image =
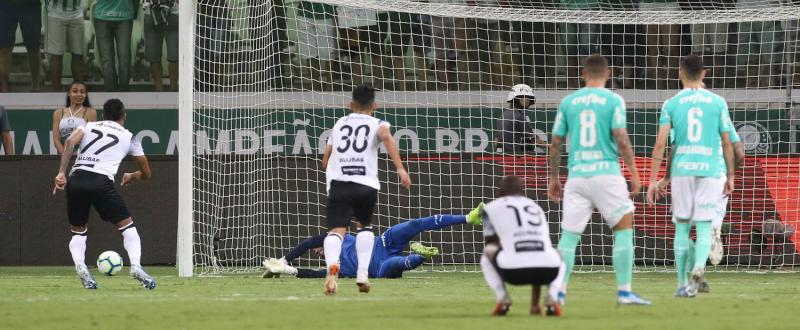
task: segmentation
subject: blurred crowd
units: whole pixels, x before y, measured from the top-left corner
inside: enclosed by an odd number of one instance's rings
[[[291,90],[329,90],[369,82],[379,88],[393,90],[501,90],[522,81],[536,89],[574,88],[580,86],[579,67],[585,55],[598,52],[607,55],[614,71],[609,88],[662,89],[680,88],[675,69],[679,58],[690,53],[702,54],[709,70],[707,85],[711,88],[777,88],[800,84],[798,20],[695,24],[581,24],[465,18],[381,11],[295,0],[197,0],[195,73],[201,89],[258,90],[269,88]],[[9,91],[9,72],[16,91],[62,90],[61,81],[86,81],[92,90],[123,91],[176,90],[178,71],[178,0],[6,0],[0,0],[0,91]],[[660,12],[762,8],[767,5],[797,10],[800,0],[429,0],[461,5],[529,9],[599,10]]]

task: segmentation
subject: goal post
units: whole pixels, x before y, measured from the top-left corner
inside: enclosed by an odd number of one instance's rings
[[[680,90],[676,67],[681,55],[702,53],[708,67],[707,86],[727,99],[736,128],[742,138],[748,157],[737,178],[737,188],[728,205],[723,234],[727,257],[718,269],[800,268],[798,243],[800,224],[800,180],[796,104],[800,104],[798,25],[800,10],[796,1],[753,0],[747,7],[737,7],[734,0],[680,1],[665,7],[634,6],[635,1],[602,0],[593,8],[564,8],[559,0],[433,0],[427,1],[389,0],[247,1],[181,1],[181,21],[178,266],[180,276],[257,271],[265,257],[280,257],[301,240],[324,231],[325,175],[319,160],[334,121],[346,114],[352,86],[368,82],[377,88],[378,117],[389,121],[415,184],[410,192],[400,188],[384,152],[380,161],[381,189],[374,219],[378,232],[408,219],[443,213],[466,213],[480,202],[494,199],[494,186],[505,174],[525,177],[529,197],[536,199],[547,212],[555,242],[560,234],[560,205],[546,200],[547,156],[545,145],[526,147],[515,141],[518,152],[497,150],[497,121],[508,106],[505,96],[512,85],[525,82],[533,87],[537,102],[526,114],[539,140],[548,141],[559,100],[577,88],[582,57],[596,51],[608,56],[613,71],[609,86],[627,101],[628,128],[642,178],[646,180],[661,104]],[[638,198],[635,220],[636,265],[642,269],[672,270],[672,230],[668,200],[651,207]],[[475,268],[483,245],[481,229],[465,225],[421,234],[417,240],[441,250],[424,268],[457,272]],[[612,233],[595,214],[581,241],[576,270],[610,268]],[[312,256],[297,260],[303,266],[320,267],[321,261]]]

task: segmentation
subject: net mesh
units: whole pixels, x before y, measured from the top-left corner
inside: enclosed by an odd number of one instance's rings
[[[346,111],[353,85],[369,83],[379,89],[377,117],[389,121],[416,186],[409,191],[401,189],[384,153],[379,165],[382,183],[375,219],[378,233],[405,220],[435,214],[461,214],[494,197],[494,186],[505,174],[525,177],[529,194],[547,211],[555,242],[559,234],[560,205],[546,201],[546,147],[557,104],[569,91],[580,86],[579,69],[583,57],[596,51],[608,56],[613,72],[608,87],[616,89],[627,100],[629,127],[638,167],[646,179],[660,105],[680,88],[676,70],[679,57],[693,52],[702,54],[708,68],[707,86],[727,98],[735,124],[749,157],[738,174],[737,189],[729,203],[723,233],[727,256],[720,269],[795,268],[799,262],[796,229],[800,223],[800,159],[796,153],[800,75],[798,67],[798,4],[791,1],[694,1],[658,3],[631,1],[369,1],[365,0],[289,1],[202,0],[196,3],[194,107],[194,264],[199,273],[256,271],[265,257],[280,257],[304,238],[323,232],[326,197],[320,158],[330,128]],[[636,263],[644,269],[672,269],[672,231],[667,200],[652,208],[636,199]],[[451,271],[474,269],[483,245],[480,228],[456,226],[422,234],[416,239],[442,251],[425,266]],[[511,141],[505,151],[497,142],[497,122],[507,107],[506,92],[517,82],[533,86],[538,101],[525,114],[531,125],[520,141]],[[595,214],[578,250],[577,271],[611,265],[611,232]],[[320,267],[320,259],[310,255],[298,260],[301,266]]]

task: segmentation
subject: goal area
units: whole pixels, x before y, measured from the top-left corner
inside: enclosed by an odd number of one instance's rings
[[[639,1],[613,0],[584,1],[568,0],[340,0],[306,1],[189,0],[180,2],[179,167],[178,271],[181,276],[258,272],[265,257],[279,258],[303,239],[324,232],[326,195],[322,153],[334,122],[347,113],[352,87],[366,82],[377,88],[378,118],[389,121],[414,184],[410,190],[402,189],[384,151],[379,162],[382,183],[374,218],[376,235],[405,220],[437,214],[462,214],[495,197],[495,186],[504,175],[523,176],[529,197],[537,201],[547,213],[554,243],[560,235],[561,205],[547,200],[547,145],[514,142],[506,150],[497,144],[497,121],[508,108],[506,97],[512,85],[523,83],[531,85],[537,100],[525,114],[534,128],[529,134],[547,143],[560,99],[581,86],[580,67],[587,54],[600,53],[608,58],[613,74],[607,86],[626,99],[628,127],[638,166],[645,187],[662,103],[680,90],[677,69],[680,57],[693,53],[702,55],[707,69],[706,86],[727,99],[736,130],[742,138],[747,157],[737,176],[722,230],[726,256],[717,270],[796,270],[800,268],[800,154],[797,147],[800,122],[800,1],[761,0]],[[662,199],[654,208],[646,205],[643,195],[635,199],[635,264],[639,270],[673,270],[672,233],[669,199]],[[441,250],[420,269],[443,271],[475,270],[483,247],[482,228],[465,225],[422,234],[415,240]],[[612,232],[595,213],[576,252],[576,271],[611,269]],[[322,267],[323,261],[311,254],[297,260],[302,267]]]

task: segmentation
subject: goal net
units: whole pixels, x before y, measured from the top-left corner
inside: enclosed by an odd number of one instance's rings
[[[729,202],[722,230],[726,256],[718,269],[797,269],[800,249],[800,163],[797,128],[800,124],[799,7],[798,1],[756,0],[751,1],[499,0],[356,0],[290,1],[200,0],[182,2],[182,21],[194,23],[181,31],[181,203],[178,256],[182,275],[257,271],[265,257],[280,257],[304,238],[324,232],[325,174],[319,161],[334,121],[346,114],[352,87],[365,82],[377,87],[378,117],[389,121],[415,185],[408,191],[401,188],[384,152],[380,164],[382,184],[374,219],[377,234],[408,219],[437,214],[462,214],[495,197],[495,186],[504,175],[524,176],[528,194],[547,211],[554,243],[560,235],[560,205],[546,200],[547,146],[558,101],[581,84],[579,69],[585,56],[602,52],[613,66],[609,86],[627,100],[629,131],[643,181],[647,178],[660,105],[680,89],[677,67],[680,57],[692,53],[702,54],[708,70],[706,86],[726,98],[748,157],[737,174],[736,189]],[[636,199],[635,227],[636,263],[642,269],[672,270],[672,226],[668,199],[650,208],[641,196]],[[481,228],[464,225],[420,234],[416,240],[442,251],[425,264],[428,269],[454,271],[474,269],[483,246]],[[531,125],[522,139],[498,144],[498,120],[509,107],[506,98],[511,86],[522,83],[532,86],[537,100],[523,115]],[[578,247],[576,270],[591,270],[611,266],[612,233],[595,214]],[[323,263],[317,256],[307,255],[297,261],[304,267],[318,267]]]

